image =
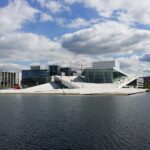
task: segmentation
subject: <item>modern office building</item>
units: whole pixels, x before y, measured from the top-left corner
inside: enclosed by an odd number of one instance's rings
[[[30,70],[22,70],[22,79],[21,83],[23,88],[28,87],[30,87],[42,84],[49,82],[49,75],[48,70],[44,70],[40,69],[40,66],[31,66]]]
[[[61,75],[61,71],[65,73],[66,76],[70,76],[71,74],[71,68],[61,68],[57,65],[51,65],[47,67],[49,68],[44,70],[39,67],[41,66],[32,66],[31,65],[30,70],[22,70],[22,77],[21,84],[23,88],[30,87],[42,84],[49,82],[54,82],[54,76],[59,75]]]
[[[0,72],[0,88],[13,88],[17,85],[19,85],[19,73],[13,72]]]
[[[71,76],[72,75],[72,71],[70,67],[61,67],[60,70],[60,72],[65,74],[65,76]]]
[[[50,65],[48,66],[49,76],[61,75],[60,74],[60,66],[56,65]]]

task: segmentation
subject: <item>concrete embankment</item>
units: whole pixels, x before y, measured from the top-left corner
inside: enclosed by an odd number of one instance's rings
[[[45,89],[43,90],[42,88],[38,89],[34,88],[34,90],[29,89],[13,90],[14,89],[10,90],[2,90],[1,89],[0,94],[43,94],[60,95],[130,95],[146,92],[146,90],[144,89],[130,89],[132,88],[128,89],[112,89],[108,91],[107,89],[84,89],[86,88],[80,89]]]

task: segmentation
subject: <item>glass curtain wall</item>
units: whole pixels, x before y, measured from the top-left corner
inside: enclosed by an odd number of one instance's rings
[[[119,80],[120,78],[120,80],[127,77],[126,76],[126,75],[120,72],[114,70],[113,76],[114,82]]]
[[[126,77],[127,76],[123,74],[123,73],[115,71],[114,69],[87,69],[85,70],[84,71],[85,77],[85,81],[91,83],[112,83],[118,80]]]
[[[25,87],[29,87],[37,85],[43,84],[48,82],[48,76],[49,78],[48,71],[46,70],[23,70],[22,73],[22,86]]]
[[[96,69],[89,69],[85,70],[85,78],[86,82],[95,83],[112,83],[113,81],[113,69],[102,70]]]

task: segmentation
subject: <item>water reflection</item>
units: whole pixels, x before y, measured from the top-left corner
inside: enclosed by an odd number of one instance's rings
[[[0,149],[45,149],[70,149],[77,150],[83,149],[90,150],[109,149],[113,150],[128,149],[149,149],[150,145],[149,141],[150,137],[150,124],[149,113],[150,107],[149,94],[144,94],[133,96],[51,96],[47,94],[43,95],[1,95],[0,98]]]

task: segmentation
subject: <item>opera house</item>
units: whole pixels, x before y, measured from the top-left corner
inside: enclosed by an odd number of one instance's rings
[[[39,85],[18,90],[1,90],[0,93],[39,93],[60,94],[71,94],[80,95],[111,94],[123,94],[127,95],[139,93],[144,92],[147,90],[143,88],[144,83],[143,78],[142,78],[136,75],[129,75],[125,73],[120,69],[120,65],[118,61],[103,61],[99,62],[93,62],[93,64],[91,68],[84,68],[84,69],[81,74],[76,75],[68,76],[62,73],[57,75],[57,74],[54,75],[50,78],[53,78],[53,81],[50,81],[44,84]]]

